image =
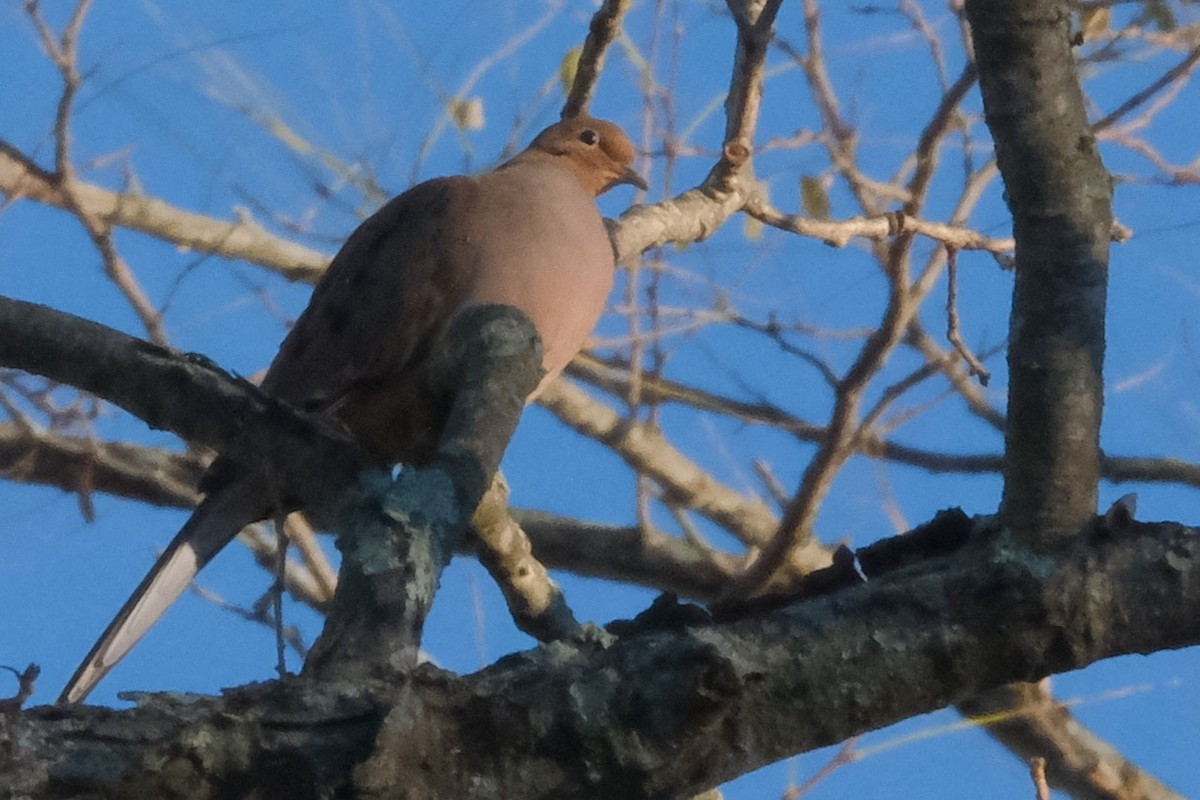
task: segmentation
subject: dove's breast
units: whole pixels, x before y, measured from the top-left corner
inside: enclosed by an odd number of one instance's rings
[[[482,204],[472,226],[477,263],[468,292],[468,304],[501,303],[515,306],[531,318],[545,347],[544,366],[548,372],[542,386],[554,378],[580,350],[600,316],[614,281],[615,263],[611,242],[593,197],[586,192],[570,172],[542,164],[516,166],[482,177],[480,198],[519,198],[514,202]]]

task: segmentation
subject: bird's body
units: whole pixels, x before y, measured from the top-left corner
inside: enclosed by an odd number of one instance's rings
[[[644,185],[631,167],[634,151],[627,138],[613,124],[584,117],[564,121],[543,131],[524,152],[492,171],[476,177],[457,176],[426,181],[390,201],[352,233],[315,289],[309,305],[288,334],[261,384],[265,392],[296,406],[329,412],[338,418],[362,447],[386,463],[421,463],[433,455],[451,398],[427,372],[448,325],[464,307],[495,302],[518,307],[534,322],[544,345],[545,383],[553,379],[580,350],[602,310],[614,277],[615,259],[606,229],[594,198],[618,183]],[[187,587],[197,572],[246,525],[267,517],[278,503],[266,478],[218,460],[221,477],[102,636],[64,690],[60,702],[79,702]]]

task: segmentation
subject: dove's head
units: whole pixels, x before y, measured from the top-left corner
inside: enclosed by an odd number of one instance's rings
[[[563,164],[577,176],[586,189],[598,195],[619,184],[631,184],[645,190],[647,183],[632,167],[636,153],[633,144],[620,128],[610,122],[585,116],[562,120],[545,129],[533,140],[528,149],[535,152],[542,152],[564,160]]]

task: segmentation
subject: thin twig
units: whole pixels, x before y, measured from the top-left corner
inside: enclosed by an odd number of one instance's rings
[[[946,304],[947,322],[947,338],[968,365],[971,374],[977,377],[981,385],[986,387],[990,380],[990,372],[975,355],[962,338],[957,305],[957,251],[952,248],[947,248],[947,300]]]
[[[142,323],[150,340],[158,344],[167,344],[167,339],[161,317],[116,249],[111,233],[111,226],[92,214],[74,195],[75,173],[71,158],[71,135],[70,124],[73,102],[84,80],[78,70],[78,37],[91,0],[79,0],[61,36],[56,42],[51,31],[40,14],[38,1],[30,0],[25,8],[33,20],[45,49],[59,70],[63,84],[54,124],[56,173],[52,178],[66,200],[66,204],[82,224],[102,258],[106,275],[112,280]]]
[[[864,178],[856,162],[856,132],[843,118],[837,96],[825,65],[819,3],[815,0],[803,0],[805,30],[808,54],[802,54],[785,40],[778,39],[776,45],[804,68],[813,100],[821,116],[826,150],[835,168],[846,182],[860,208],[872,216],[883,213],[884,209],[869,182]]]
[[[1165,87],[1176,81],[1186,78],[1200,61],[1200,47],[1193,47],[1181,61],[1145,88],[1133,95],[1112,111],[1094,123],[1092,127],[1093,131],[1099,131],[1114,125],[1117,121],[1142,104]]]
[[[287,677],[286,654],[286,644],[283,617],[283,598],[286,574],[288,536],[285,531],[285,519],[283,514],[276,514],[273,521],[276,543],[276,551],[274,575],[270,595],[274,619],[274,630],[276,650],[276,671],[280,679]]]
[[[845,247],[853,238],[863,238],[877,242],[883,242],[897,235],[908,234],[920,235],[959,250],[978,250],[993,254],[1000,265],[1008,268],[1015,241],[1010,237],[990,237],[963,226],[925,220],[898,211],[865,217],[859,216],[841,220],[821,220],[786,214],[773,207],[761,192],[755,192],[747,201],[745,211],[755,218],[773,227],[817,239],[833,247]]]
[[[781,508],[785,507],[788,500],[788,494],[782,483],[772,469],[769,463],[763,459],[759,458],[753,460],[751,465],[753,470],[777,505]]]
[[[552,4],[541,17],[503,43],[499,48],[479,61],[463,80],[451,96],[441,98],[443,109],[420,144],[410,172],[411,182],[416,183],[430,153],[449,125],[453,123],[456,104],[467,100],[472,90],[489,71],[518,52],[553,21],[563,7],[559,4]]]

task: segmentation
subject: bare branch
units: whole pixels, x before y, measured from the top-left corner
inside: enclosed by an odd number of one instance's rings
[[[727,0],[727,4],[737,26],[737,45],[735,50],[731,84],[726,100],[726,124],[721,159],[714,169],[714,178],[722,183],[745,165],[751,155],[762,95],[765,59],[773,34],[774,21],[783,0]]]
[[[209,446],[238,461],[251,464],[271,464],[272,473],[281,476],[299,495],[319,504],[334,497],[370,463],[364,454],[322,416],[297,411],[269,398],[246,381],[232,378],[202,358],[181,355],[81,318],[29,303],[0,297],[0,364],[38,373],[108,399],[156,427],[170,429],[188,440]]]
[[[118,193],[78,180],[73,184],[71,193],[77,208],[108,225],[126,227],[173,243],[180,247],[247,261],[270,269],[290,280],[314,283],[328,264],[329,256],[271,234],[243,213],[233,223],[216,220],[211,217],[177,208],[157,199],[131,193]],[[71,201],[56,184],[53,176],[41,169],[9,144],[0,140],[0,192],[10,199],[29,198],[58,208],[71,209]]]
[[[908,560],[896,575],[750,618],[713,624],[696,608],[662,603],[614,639],[598,632],[593,640],[516,655],[472,676],[458,677],[430,668],[407,677],[400,692],[394,685],[295,680],[232,690],[218,698],[188,697],[185,703],[145,695],[134,709],[104,714],[85,708],[29,711],[1,779],[20,793],[41,796],[48,775],[65,775],[100,790],[115,782],[136,797],[177,786],[214,793],[236,779],[240,786],[278,785],[281,759],[305,778],[306,790],[341,796],[391,784],[400,771],[410,792],[442,797],[447,786],[488,785],[496,796],[538,798],[614,795],[643,798],[693,793],[786,755],[825,746],[1014,679],[1080,667],[1106,656],[1197,644],[1200,639],[1200,535],[1179,525],[1148,525],[1095,549],[1087,534],[1067,540],[1057,558],[1025,555],[1010,542],[983,539],[925,562]],[[477,731],[482,719],[494,732],[488,759],[474,759],[468,748],[445,748],[432,760],[422,745],[449,731]],[[608,753],[604,770],[563,769],[556,761],[540,772],[530,769],[566,737],[587,753]],[[81,757],[98,745],[78,719],[85,714],[114,762]],[[588,714],[555,698],[588,698]],[[805,698],[806,715],[779,698]],[[1159,580],[1167,563],[1173,564],[1172,581]],[[743,736],[750,718],[761,736]],[[247,760],[276,768],[246,770]],[[1091,591],[1099,579],[1109,591]]]
[[[70,492],[78,491],[85,474],[92,490],[162,506],[190,507],[199,499],[195,487],[206,465],[194,456],[118,442],[100,442],[43,430],[34,430],[11,424],[0,424],[0,475],[10,480],[57,487]]]
[[[752,188],[735,175],[731,186],[719,188],[708,182],[668,200],[649,205],[635,205],[623,213],[611,230],[619,260],[624,261],[653,247],[676,243],[688,244],[704,240],[710,236],[744,206]]]
[[[541,641],[564,640],[577,629],[578,624],[560,589],[550,577],[544,565],[534,556],[529,537],[510,513],[508,505],[508,487],[502,476],[498,473],[471,521],[478,539],[476,550],[482,563],[504,594],[510,613],[519,629]]]
[[[1133,95],[1092,125],[1093,131],[1101,131],[1114,125],[1122,118],[1143,104],[1160,91],[1174,83],[1186,80],[1192,71],[1200,61],[1200,47],[1192,47],[1182,60],[1146,87]]]
[[[1043,779],[1048,778],[1057,788],[1080,800],[1183,800],[1183,798],[1120,754],[1116,749],[1082,725],[1069,709],[1051,695],[1046,682],[1008,684],[981,694],[958,705],[965,715],[990,720],[983,728],[1024,760],[1043,758]]]
[[[788,215],[774,208],[760,191],[749,197],[745,209],[750,215],[771,226],[820,240],[834,247],[843,247],[856,237],[882,242],[899,235],[921,235],[958,250],[981,250],[994,254],[1001,266],[1009,266],[1014,243],[1012,239],[990,237],[965,227],[919,219],[898,211],[871,217],[856,217],[839,221],[814,219],[796,215]]]
[[[978,377],[981,385],[986,387],[990,379],[990,372],[974,354],[962,339],[958,312],[957,295],[957,252],[951,249],[947,252],[947,299],[946,303],[947,321],[947,337],[958,353],[967,364],[972,375]]]
[[[631,5],[630,0],[606,0],[593,16],[589,25],[589,31],[578,60],[575,77],[561,114],[562,118],[571,118],[588,111],[595,88],[604,65],[607,49],[620,33],[622,19]]]

